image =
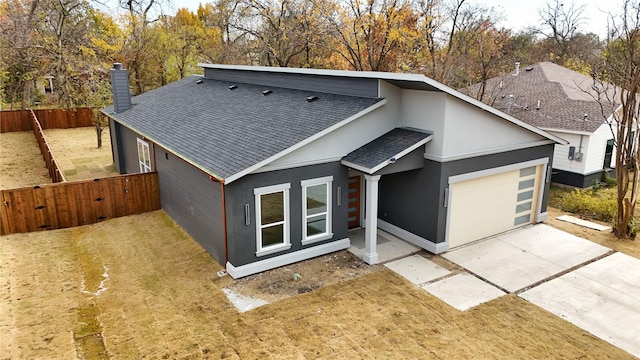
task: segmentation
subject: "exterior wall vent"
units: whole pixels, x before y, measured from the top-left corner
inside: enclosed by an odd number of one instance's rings
[[[317,96],[308,96],[306,99],[307,102],[311,102],[315,101],[319,99]]]

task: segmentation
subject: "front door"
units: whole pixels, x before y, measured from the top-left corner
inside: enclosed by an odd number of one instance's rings
[[[357,176],[349,177],[348,186],[348,229],[359,227],[361,225],[360,221],[361,207],[361,202],[360,198],[361,190],[361,176]]]

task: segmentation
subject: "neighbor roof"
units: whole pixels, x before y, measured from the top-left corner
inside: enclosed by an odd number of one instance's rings
[[[357,97],[238,83],[231,83],[208,79],[198,76],[192,76],[132,98],[133,108],[116,114],[111,106],[103,111],[124,125],[177,155],[216,178],[230,182],[266,163],[273,157],[294,146],[330,130],[344,122],[357,117],[384,104],[385,99]],[[269,94],[263,95],[264,90],[272,90]],[[313,101],[307,101],[312,96],[318,97]],[[230,85],[237,85],[230,91]]]
[[[367,173],[372,174],[386,166],[393,163],[410,152],[427,143],[432,137],[434,133],[406,128],[396,128],[350,153],[341,160],[342,164]]]
[[[515,117],[537,127],[548,130],[563,130],[592,133],[600,127],[604,122],[600,105],[596,99],[597,95],[591,88],[593,81],[591,77],[550,62],[541,62],[526,68],[521,68],[517,75],[513,72],[503,76],[499,76],[488,80],[483,101],[502,111],[508,112]],[[463,90],[463,92],[473,95],[479,94],[481,84],[476,84]]]

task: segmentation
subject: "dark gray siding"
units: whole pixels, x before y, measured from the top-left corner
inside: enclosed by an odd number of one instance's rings
[[[584,175],[563,170],[553,169],[551,181],[555,183],[572,186],[579,188],[586,188],[590,187],[594,185],[598,182],[603,180],[605,173],[608,173],[610,176],[615,177],[615,169],[604,170],[594,173],[588,175]]]
[[[122,146],[121,139],[121,125],[117,123],[112,119],[109,119],[110,137],[111,142],[112,146],[112,155],[116,169],[119,173],[123,174],[125,172],[121,169],[125,168],[121,166],[120,155]]]
[[[118,151],[118,157],[117,164],[119,164],[118,170],[122,174],[140,173],[140,168],[138,160],[137,143],[138,134],[116,122],[115,121],[116,136],[118,139],[117,143]]]
[[[224,246],[224,229],[222,197],[222,184],[210,180],[209,176],[160,147],[156,145],[156,168],[158,173],[161,203],[162,208],[186,231],[199,243],[223,266],[225,261]]]
[[[254,84],[275,87],[281,87],[309,91],[313,91],[354,96],[369,97],[373,98],[378,97],[378,79],[349,78],[345,77],[311,75],[276,73],[222,69],[209,69],[205,68],[205,77],[218,80],[232,82]]]
[[[444,206],[445,198],[445,190],[448,186],[448,178],[456,175],[518,163],[548,157],[550,166],[553,153],[553,144],[537,147],[442,163],[426,159],[424,169],[382,176],[379,185],[379,218],[435,243],[445,242],[447,210]],[[542,212],[546,211],[548,196],[549,182],[546,183],[542,206]]]
[[[292,247],[288,252],[292,252],[335,240],[347,238],[347,200],[348,170],[338,162],[249,175],[225,186],[225,195],[227,211],[227,232],[229,261],[235,266],[243,265],[271,257],[282,255],[285,251],[265,256],[256,257],[255,203],[254,190],[256,188],[287,183],[291,184],[290,193],[290,234]],[[332,227],[334,235],[332,239],[304,246],[301,244],[302,236],[302,189],[300,185],[300,181],[333,175],[333,186],[332,190],[333,198],[332,211],[333,223]],[[250,225],[245,225],[245,203],[250,206]],[[341,206],[337,205],[338,201],[337,196],[339,186],[341,190]]]

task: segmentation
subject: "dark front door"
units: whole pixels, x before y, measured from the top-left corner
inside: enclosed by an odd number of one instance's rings
[[[348,228],[354,228],[360,226],[360,216],[361,210],[360,206],[361,202],[360,198],[361,190],[361,176],[355,176],[349,177],[348,190]]]
[[[612,156],[614,147],[614,141],[615,140],[611,139],[607,141],[606,145],[604,161],[603,166],[604,169],[610,169],[611,167]]]

